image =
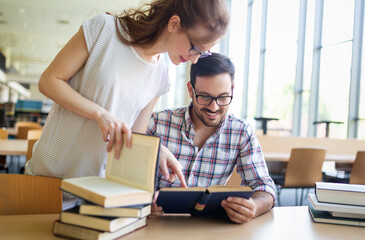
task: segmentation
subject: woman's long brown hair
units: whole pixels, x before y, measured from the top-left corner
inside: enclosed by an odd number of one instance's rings
[[[125,11],[120,15],[116,17],[116,21],[119,20],[124,31],[130,36],[130,41],[119,32],[119,37],[126,45],[140,45],[151,44],[155,42],[165,28],[170,18],[174,15],[176,15],[180,17],[182,29],[191,29],[198,25],[205,27],[211,33],[204,39],[200,39],[201,42],[218,39],[220,36],[224,35],[227,30],[229,22],[229,14],[224,0],[155,0],[150,3],[146,3],[137,9],[133,9]]]

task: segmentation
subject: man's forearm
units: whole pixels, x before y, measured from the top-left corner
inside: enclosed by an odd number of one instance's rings
[[[255,191],[257,192],[253,193],[252,198],[254,201],[256,205],[256,215],[255,217],[259,216],[265,213],[270,210],[273,206],[274,202],[273,196],[270,194],[266,192],[260,191]]]

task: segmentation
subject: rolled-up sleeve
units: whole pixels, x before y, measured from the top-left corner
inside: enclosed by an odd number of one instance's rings
[[[253,132],[252,128],[247,125],[245,130],[243,135],[242,133],[241,143],[240,154],[237,164],[237,171],[243,179],[242,183],[251,187],[255,191],[263,191],[271,194],[274,200],[274,205],[276,202],[276,187],[271,177],[270,177],[266,162],[258,139],[256,135]]]

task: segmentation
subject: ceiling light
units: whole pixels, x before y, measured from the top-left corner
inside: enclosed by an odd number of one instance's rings
[[[24,8],[20,8],[19,10],[18,8],[18,11],[20,14],[24,14],[25,13],[25,9]]]

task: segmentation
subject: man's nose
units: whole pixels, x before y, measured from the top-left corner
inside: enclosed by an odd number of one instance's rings
[[[218,110],[219,109],[219,105],[217,103],[215,99],[206,107],[211,111],[214,112]]]

